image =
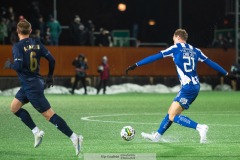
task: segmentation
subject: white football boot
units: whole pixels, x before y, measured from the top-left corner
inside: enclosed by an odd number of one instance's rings
[[[76,152],[77,157],[81,151],[82,147],[83,137],[82,135],[79,135],[75,142],[73,142],[73,144],[75,148]]]
[[[43,136],[44,136],[44,131],[40,130],[35,134],[34,135],[35,141],[34,146],[35,148],[39,146],[41,144]]]
[[[161,135],[157,132],[150,134],[143,132],[141,134],[144,139],[147,139],[153,142],[159,142],[161,137]]]
[[[200,143],[206,143],[207,142],[207,138],[208,126],[204,124],[198,124],[196,130],[198,130],[200,137]]]

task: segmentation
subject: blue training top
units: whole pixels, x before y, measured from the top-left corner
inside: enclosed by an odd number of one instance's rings
[[[211,60],[201,52],[201,50],[192,46],[192,45],[185,43],[178,43],[174,45],[173,45],[166,49],[161,51],[158,53],[145,58],[135,64],[138,66],[141,66],[155,61],[166,57],[172,57],[175,64],[179,79],[182,85],[191,84],[195,85],[199,84],[199,80],[197,72],[197,64],[199,61],[204,62],[212,68],[217,71],[226,76],[227,72],[226,70],[225,70],[219,65]]]

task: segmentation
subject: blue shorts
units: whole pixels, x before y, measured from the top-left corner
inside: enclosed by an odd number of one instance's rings
[[[200,89],[200,85],[190,85],[186,84],[188,85],[184,85],[178,93],[176,97],[175,96],[174,101],[180,102],[178,103],[183,107],[185,108],[183,109],[188,109],[191,103],[195,100],[198,95]]]
[[[43,80],[38,78],[34,78],[31,82],[27,82],[27,84],[26,84],[20,88],[20,89],[17,93],[15,97],[17,99],[23,103],[25,104],[26,103],[30,102],[35,109],[39,112],[42,113],[46,111],[50,108],[51,108],[49,103],[45,96],[44,95],[44,84]]]

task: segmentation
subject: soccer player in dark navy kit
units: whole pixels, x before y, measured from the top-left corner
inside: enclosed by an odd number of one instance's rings
[[[20,21],[17,25],[17,30],[18,36],[20,41],[13,45],[12,51],[14,62],[12,62],[9,60],[6,61],[4,67],[5,69],[9,68],[15,70],[21,83],[21,88],[17,93],[10,106],[11,110],[15,115],[21,119],[21,121],[31,129],[35,139],[34,147],[37,147],[41,144],[44,133],[44,131],[39,129],[33,121],[28,111],[22,108],[24,104],[30,102],[35,109],[39,112],[49,121],[53,124],[63,133],[70,138],[74,145],[76,152],[76,156],[80,153],[83,137],[73,132],[62,118],[54,112],[44,94],[44,89],[47,87],[53,86],[53,77],[55,62],[55,60],[49,51],[42,45],[40,41],[35,39],[29,38],[32,30],[31,25],[26,19]],[[39,73],[40,63],[40,58],[43,57],[48,60],[49,64],[49,74],[45,82]]]
[[[161,123],[159,128],[156,133],[150,134],[142,132],[141,134],[143,138],[147,139],[151,141],[156,142],[160,141],[161,137],[167,129],[171,126],[172,122],[179,124],[182,126],[192,128],[198,131],[200,135],[200,143],[207,143],[207,138],[208,126],[204,124],[199,124],[195,122],[186,116],[182,115],[182,111],[187,110],[198,95],[200,89],[200,85],[198,75],[196,70],[197,68],[197,63],[200,61],[205,63],[212,68],[220,73],[227,78],[231,79],[235,79],[236,77],[230,74],[220,66],[216,63],[211,60],[202,53],[200,49],[196,48],[191,45],[186,43],[188,36],[187,32],[183,29],[177,29],[173,36],[174,45],[173,45],[166,49],[154,55],[147,57],[131,66],[126,69],[126,73],[131,70],[134,70],[136,67],[144,65],[166,57],[172,57],[175,64],[179,79],[181,83],[182,88],[174,99],[165,117]]]

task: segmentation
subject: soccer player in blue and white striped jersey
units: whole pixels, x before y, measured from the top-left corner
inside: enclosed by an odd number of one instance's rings
[[[200,49],[194,47],[186,42],[188,38],[188,33],[183,29],[177,29],[173,36],[174,45],[173,45],[166,49],[161,51],[158,53],[145,58],[131,66],[126,69],[126,73],[131,70],[133,70],[137,67],[154,62],[155,61],[167,57],[172,57],[175,64],[177,73],[182,86],[176,97],[174,99],[165,117],[161,123],[159,128],[156,133],[150,134],[142,132],[141,134],[143,138],[156,142],[160,141],[161,137],[164,133],[171,125],[173,122],[185,127],[192,128],[198,131],[200,135],[200,143],[207,143],[207,138],[208,126],[204,124],[199,124],[186,116],[182,115],[183,111],[188,109],[193,101],[196,99],[200,90],[200,85],[198,76],[197,71],[197,64],[199,61],[205,63],[212,68],[220,73],[227,78],[231,79],[235,79],[236,77],[230,74],[224,69],[219,65],[211,60],[205,55],[204,55]]]

